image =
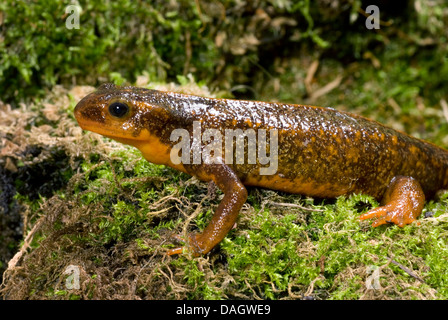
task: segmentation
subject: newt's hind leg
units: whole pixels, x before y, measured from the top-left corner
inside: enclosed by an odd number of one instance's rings
[[[387,223],[393,223],[401,227],[414,221],[421,213],[424,207],[425,197],[424,193],[418,181],[411,177],[401,176],[396,176],[391,181],[384,195],[380,206],[371,210],[360,216],[360,220],[363,220],[373,218],[378,218],[372,225],[374,227]]]

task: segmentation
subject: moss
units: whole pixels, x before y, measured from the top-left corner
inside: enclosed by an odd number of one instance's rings
[[[256,15],[256,6],[231,0],[211,3],[181,0],[134,3],[125,1],[116,1],[108,3],[101,1],[81,1],[71,4],[80,6],[79,27],[70,29],[65,24],[71,21],[73,13],[67,2],[59,0],[43,1],[19,1],[7,0],[0,3],[0,26],[3,36],[0,47],[0,94],[3,100],[17,104],[22,100],[44,95],[46,89],[56,84],[85,83],[96,85],[99,78],[119,83],[134,82],[137,76],[145,72],[153,80],[173,80],[178,76],[196,72],[198,77],[211,81],[215,80],[225,84],[228,78],[220,80],[219,73],[239,74],[242,70],[249,71],[253,64],[259,42],[247,37],[246,31],[259,34],[264,31],[273,35],[278,34],[278,30],[273,30],[269,19],[265,16],[265,24],[260,24]],[[325,44],[313,22],[310,10],[312,6],[309,1],[287,2],[280,6],[270,1],[259,1],[258,9],[272,11],[273,16],[305,19],[299,28],[303,31],[302,38],[309,38],[321,45]],[[276,29],[287,27],[280,24]],[[228,59],[235,61],[225,64]],[[247,51],[248,56],[242,56]]]
[[[141,6],[118,2],[109,6],[94,2],[82,6],[87,14],[82,16],[83,29],[69,33],[50,15],[40,22],[40,13],[47,11],[39,2],[19,3],[7,1],[3,4],[5,41],[0,42],[2,80],[9,81],[0,96],[8,101],[28,97],[35,98],[19,110],[0,104],[2,140],[9,144],[0,157],[1,209],[19,214],[13,223],[25,232],[25,237],[0,238],[8,253],[2,256],[0,267],[6,269],[8,260],[17,253],[17,259],[5,274],[0,296],[11,299],[412,299],[448,299],[446,268],[447,252],[448,193],[427,202],[419,222],[402,228],[388,225],[372,229],[369,222],[359,222],[357,217],[379,203],[365,194],[322,200],[252,188],[235,227],[218,247],[205,257],[194,258],[186,254],[172,258],[165,255],[167,249],[178,246],[175,235],[203,230],[217,206],[223,193],[180,172],[147,162],[133,149],[80,130],[74,121],[73,108],[77,101],[93,89],[77,87],[70,91],[51,84],[73,82],[93,83],[107,79],[120,83],[133,83],[136,77],[138,85],[212,96],[205,85],[220,89],[219,96],[232,97],[228,89],[241,84],[258,99],[331,106],[360,113],[444,146],[448,146],[446,117],[442,102],[448,100],[444,82],[448,75],[446,56],[446,13],[439,4],[430,6],[419,0],[414,8],[403,6],[401,14],[382,7],[382,20],[393,25],[368,33],[358,12],[360,1],[338,2],[337,14],[325,6],[325,2],[258,1],[259,7],[242,2],[200,2],[172,1],[169,6],[157,2]],[[69,264],[79,266],[81,290],[67,289],[64,272]],[[27,49],[18,56],[12,39],[20,39]],[[66,5],[54,0],[48,7],[51,12],[58,12]],[[368,289],[368,281],[376,281],[372,270],[378,270],[378,287]],[[37,25],[32,30],[25,23],[12,23],[26,18]],[[177,79],[182,86],[164,85],[163,80]],[[42,87],[53,88],[44,96],[34,97]],[[60,43],[71,44],[73,52],[83,52],[75,55]],[[189,46],[194,49],[191,58],[186,59]],[[137,57],[131,63],[123,55]],[[134,28],[141,22],[143,30]]]
[[[240,215],[237,225],[217,248],[205,257],[193,258],[187,254],[176,257],[166,257],[165,250],[178,246],[173,235],[203,230],[216,208],[223,193],[182,173],[143,160],[138,151],[92,134],[79,135],[75,146],[70,135],[58,139],[59,154],[67,154],[64,163],[70,167],[70,175],[61,174],[67,181],[45,197],[33,198],[24,194],[15,198],[29,210],[25,218],[27,231],[38,228],[28,241],[29,246],[18,261],[21,269],[13,268],[8,271],[1,293],[5,298],[60,299],[99,299],[122,298],[179,299],[367,299],[446,299],[447,295],[444,268],[448,253],[446,247],[446,220],[448,193],[427,203],[419,223],[400,228],[396,226],[370,227],[369,222],[359,222],[358,215],[379,204],[371,197],[363,195],[322,200],[249,187],[248,200]],[[82,289],[72,290],[65,287],[67,264],[79,266]],[[51,132],[46,132],[49,146],[39,145],[44,162],[50,160],[54,147]],[[379,268],[379,288],[367,289],[367,282],[374,267]],[[69,116],[60,122],[71,128],[73,119]],[[27,167],[26,153],[16,160]],[[59,125],[50,130],[64,133]],[[57,183],[59,175],[50,175]]]

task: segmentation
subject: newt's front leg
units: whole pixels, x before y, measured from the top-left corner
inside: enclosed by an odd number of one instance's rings
[[[201,234],[193,234],[189,236],[189,247],[196,256],[202,255],[207,253],[214,247],[223,240],[223,239],[232,228],[236,221],[240,210],[247,198],[247,191],[233,170],[224,163],[221,164],[205,164],[200,167],[198,174],[211,180],[223,191],[224,196],[210,222]],[[168,250],[167,255],[179,254],[183,252],[183,247]]]
[[[398,176],[392,179],[384,195],[380,206],[371,210],[359,217],[362,220],[373,218],[377,218],[372,225],[374,227],[387,223],[393,223],[401,227],[416,220],[421,213],[424,206],[425,196],[419,182],[412,177]]]

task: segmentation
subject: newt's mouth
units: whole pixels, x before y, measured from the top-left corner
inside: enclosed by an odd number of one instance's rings
[[[84,130],[90,131],[104,136],[126,144],[134,145],[139,142],[145,140],[145,134],[140,134],[136,136],[131,134],[132,130],[127,131],[120,127],[110,126],[112,127],[106,127],[94,121],[84,119],[80,119],[78,122],[79,126]]]

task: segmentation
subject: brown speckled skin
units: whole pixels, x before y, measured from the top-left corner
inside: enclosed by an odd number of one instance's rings
[[[448,187],[448,152],[440,147],[412,137],[360,116],[327,108],[287,104],[209,98],[130,87],[119,88],[107,83],[80,101],[75,110],[75,116],[82,127],[139,148],[148,161],[165,164],[195,176],[204,181],[214,180],[226,195],[208,226],[202,234],[190,236],[190,246],[196,254],[206,253],[223,239],[234,223],[247,195],[244,185],[249,185],[319,197],[332,197],[355,193],[369,194],[383,201],[383,209],[369,212],[360,218],[378,217],[376,225],[393,222],[401,226],[414,220],[421,213],[425,197],[432,197],[437,191]],[[202,130],[213,128],[220,130],[224,137],[224,129],[278,129],[278,169],[275,175],[263,176],[259,174],[260,164],[223,164],[208,165],[204,164],[176,166],[169,162],[169,151],[176,142],[170,142],[171,131],[178,128],[186,129],[192,134],[194,121],[201,121]],[[112,119],[107,110],[108,106],[117,101],[125,103],[132,108],[126,119]],[[154,149],[149,145],[133,141],[144,136],[142,132],[151,133]],[[176,249],[169,253],[180,253],[182,249]]]

